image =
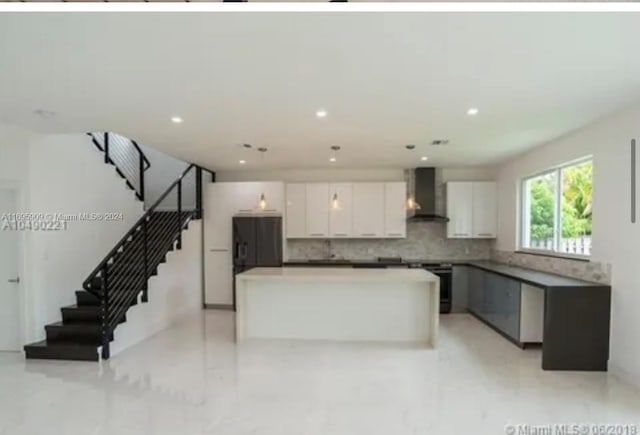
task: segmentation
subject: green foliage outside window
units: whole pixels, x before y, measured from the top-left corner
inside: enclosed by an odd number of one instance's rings
[[[573,238],[591,235],[592,229],[592,188],[593,166],[591,161],[562,169],[562,238]],[[554,224],[556,177],[556,172],[530,180],[529,184],[530,206],[530,239],[539,240],[554,238]]]

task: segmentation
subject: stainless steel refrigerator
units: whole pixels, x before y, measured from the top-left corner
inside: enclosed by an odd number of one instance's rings
[[[247,216],[235,216],[232,221],[233,233],[233,270],[234,280],[233,305],[235,310],[236,302],[235,275],[255,267],[282,267],[282,255],[283,240],[282,235],[282,218],[278,216],[255,217]]]

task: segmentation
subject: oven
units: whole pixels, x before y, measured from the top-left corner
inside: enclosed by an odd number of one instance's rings
[[[438,276],[440,280],[440,313],[444,313],[447,314],[451,312],[452,298],[452,265],[448,263],[420,263],[418,264],[410,264],[410,268],[422,268]]]

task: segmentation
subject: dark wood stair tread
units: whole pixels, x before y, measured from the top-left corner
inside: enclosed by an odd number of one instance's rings
[[[45,340],[23,346],[27,359],[44,359],[67,360],[94,361],[98,361],[98,346],[91,344],[68,342],[58,342],[60,341],[51,342]]]

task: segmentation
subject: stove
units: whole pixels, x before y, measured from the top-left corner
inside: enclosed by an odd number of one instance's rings
[[[437,262],[412,262],[408,264],[409,268],[420,268],[428,271],[434,274],[440,278],[440,313],[447,314],[451,312],[452,296],[452,264],[444,262],[437,263]]]

